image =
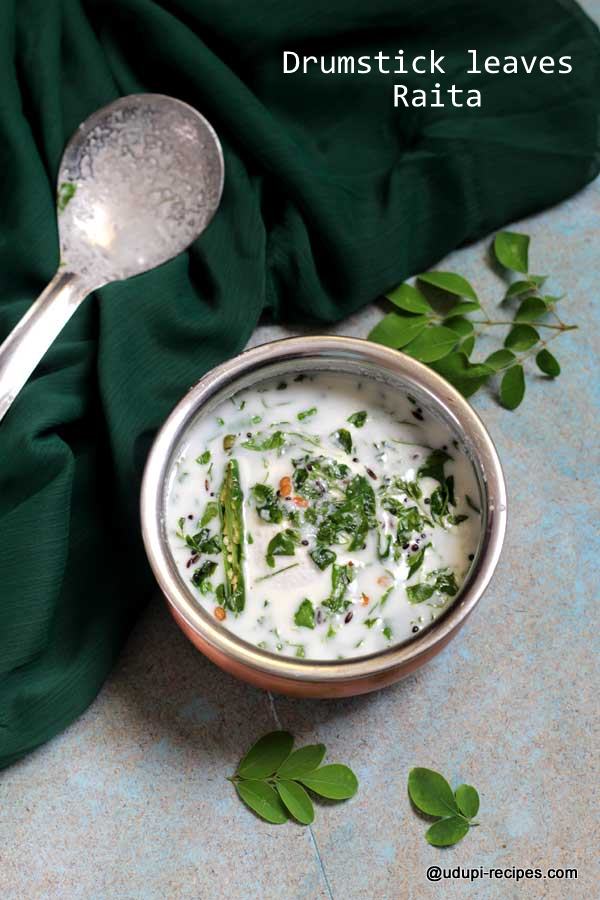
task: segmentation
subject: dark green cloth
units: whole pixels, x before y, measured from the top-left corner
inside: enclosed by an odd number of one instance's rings
[[[5,337],[52,275],[58,261],[53,188],[63,145],[82,118],[121,94],[146,90],[176,95],[201,110],[218,130],[226,155],[226,185],[222,205],[210,228],[191,251],[153,273],[100,290],[74,317],[0,426],[0,766],[10,763],[66,726],[95,698],[153,584],[140,541],[137,507],[141,471],[154,431],[186,388],[212,366],[242,349],[263,311],[279,319],[335,321],[459,245],[570,195],[598,172],[599,43],[596,29],[569,0],[262,0],[101,0],[4,0],[0,6],[0,338]],[[402,47],[409,56],[433,48],[446,55],[447,82],[483,90],[483,109],[393,109],[392,86],[396,81],[429,88],[436,78],[281,74],[283,49],[315,54],[395,52]],[[470,47],[486,54],[573,55],[573,75],[464,76]]]

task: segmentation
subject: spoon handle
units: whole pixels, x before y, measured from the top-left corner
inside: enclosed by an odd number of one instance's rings
[[[46,352],[75,311],[90,291],[89,287],[79,275],[69,272],[59,271],[0,346],[0,421],[4,416],[12,403]]]

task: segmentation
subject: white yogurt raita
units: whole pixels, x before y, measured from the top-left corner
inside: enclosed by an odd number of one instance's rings
[[[445,426],[431,418],[413,400],[373,380],[348,375],[323,373],[276,379],[240,392],[195,422],[171,474],[167,503],[168,539],[179,573],[195,600],[242,639],[272,652],[314,660],[341,659],[374,653],[415,636],[453,602],[473,560],[480,537],[479,493],[473,467]]]

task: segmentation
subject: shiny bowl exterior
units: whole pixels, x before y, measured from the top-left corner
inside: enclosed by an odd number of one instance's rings
[[[141,499],[142,533],[149,562],[177,623],[193,644],[222,669],[260,688],[293,696],[312,697],[341,697],[363,693],[389,685],[413,671],[435,655],[452,639],[478,602],[489,583],[498,562],[506,528],[506,487],[496,450],[480,419],[462,396],[431,369],[404,354],[367,341],[343,337],[317,336],[293,338],[262,345],[239,355],[210,371],[184,396],[163,425],[154,442],[145,468]],[[196,602],[177,570],[168,546],[165,513],[169,474],[192,422],[226,397],[267,378],[299,373],[331,370],[372,377],[394,390],[414,395],[424,410],[446,423],[455,438],[471,458],[478,479],[482,514],[482,532],[475,560],[456,600],[442,615],[413,639],[372,655],[340,661],[315,661],[279,656],[246,643],[223,626]]]

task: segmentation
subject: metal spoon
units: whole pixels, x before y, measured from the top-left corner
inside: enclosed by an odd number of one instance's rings
[[[197,111],[185,103],[161,94],[128,95],[98,110],[80,125],[65,149],[58,175],[57,209],[61,260],[56,275],[0,347],[0,421],[55,338],[84,299],[98,287],[150,270],[182,252],[207,227],[219,204],[225,175],[222,149],[213,128]]]

